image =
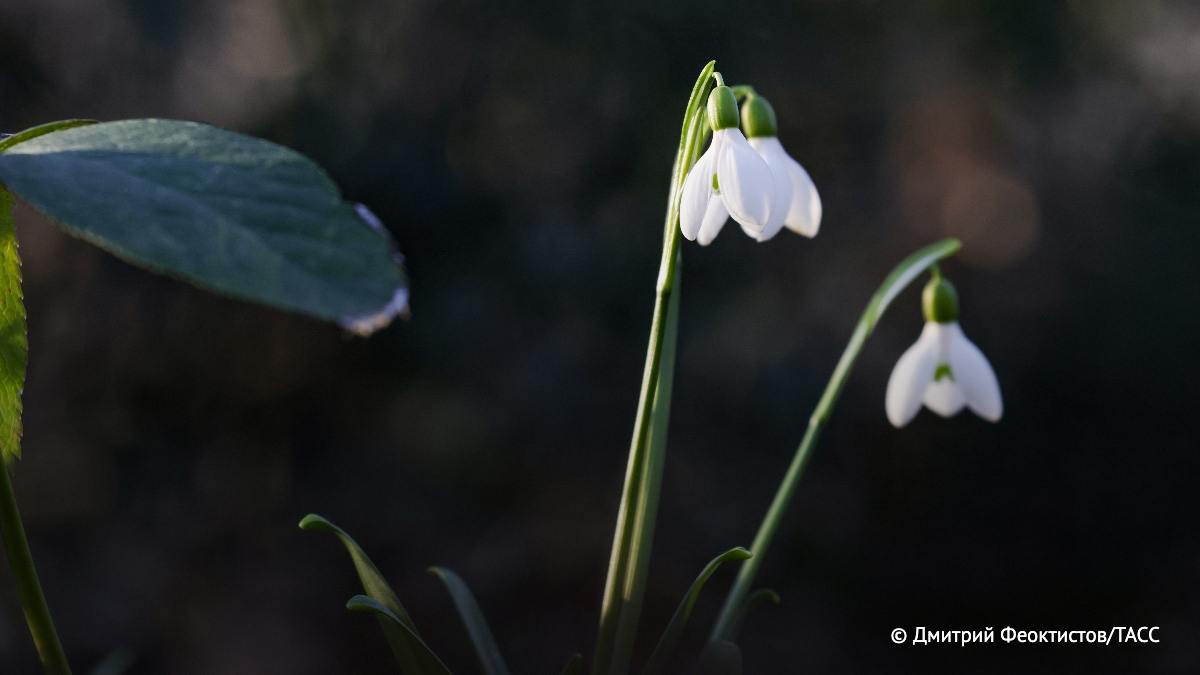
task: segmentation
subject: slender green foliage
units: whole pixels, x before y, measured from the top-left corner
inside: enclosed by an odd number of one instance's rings
[[[12,212],[13,200],[8,191],[0,185],[0,459],[9,460],[20,455],[22,399],[28,353],[25,307],[23,301],[21,266]]]
[[[20,601],[40,660],[46,672],[52,675],[66,675],[71,671],[39,580],[18,508],[9,472],[10,465],[20,453],[22,401],[27,355],[26,319],[21,286],[21,271],[12,212],[13,200],[7,190],[0,186],[0,539],[5,549]]]
[[[509,675],[509,671],[487,621],[479,605],[470,589],[457,574],[447,568],[434,566],[429,571],[440,579],[446,587],[467,630],[470,639],[486,675]]]
[[[345,605],[349,611],[373,614],[379,620],[393,654],[403,673],[407,675],[450,675],[450,671],[416,633],[409,623],[389,607],[375,598],[363,595],[355,595]]]
[[[741,608],[752,587],[758,570],[788,507],[822,429],[828,420],[863,346],[892,300],[918,276],[938,261],[955,253],[961,246],[956,239],[946,239],[921,249],[906,258],[887,276],[866,307],[810,419],[806,432],[761,524],[751,547],[754,557],[742,566],[713,629],[712,640],[732,641]]]
[[[347,551],[353,563],[366,596],[356,596],[358,600],[351,599],[354,606],[347,605],[349,609],[373,612],[377,617],[403,673],[422,674],[429,665],[432,652],[422,640],[411,618],[400,602],[396,594],[364,551],[350,535],[330,521],[316,514],[309,514],[300,521],[299,528],[309,531],[328,532],[336,535]],[[363,601],[364,597],[372,602]]]
[[[667,662],[682,636],[693,609],[706,583],[724,562],[744,561],[752,557],[749,551],[738,546],[723,553],[709,562],[685,594],[645,666],[644,675],[657,675],[666,671]]]
[[[0,462],[0,540],[3,544],[17,591],[38,656],[46,675],[70,675],[71,670],[52,618],[37,573],[17,505],[7,462]]]
[[[699,156],[704,134],[703,108],[715,62],[709,62],[697,80],[685,111],[679,149],[675,161],[664,230],[664,242],[644,374],[604,594],[593,662],[593,675],[623,675],[627,672],[646,584],[666,448],[666,431],[670,408],[670,389],[673,376],[678,306],[679,200],[684,177]]]

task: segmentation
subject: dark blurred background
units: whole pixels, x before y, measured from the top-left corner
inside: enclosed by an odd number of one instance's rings
[[[1200,673],[1200,459],[1196,439],[1200,186],[1200,7],[1193,3],[1138,0],[1083,2],[516,3],[248,0],[238,2],[6,0],[0,6],[0,130],[11,132],[60,117],[197,119],[284,143],[311,156],[386,221],[408,258],[414,316],[368,340],[348,338],[333,327],[211,295],[131,267],[63,233],[24,207],[19,212],[31,342],[24,451],[15,480],[49,598],[79,673],[118,652],[136,660],[132,673],[394,673],[376,623],[341,609],[357,588],[348,559],[332,538],[296,530],[301,515],[320,511],[355,534],[393,582],[429,640],[457,673],[478,669],[447,595],[425,566],[449,564],[473,586],[516,673],[556,673],[572,650],[590,651],[642,367],[669,173],[683,106],[698,69],[711,57],[731,83],[752,83],[776,105],[784,144],[810,170],[826,205],[820,236],[811,242],[786,232],[759,246],[729,226],[712,247],[685,246],[681,341],[672,437],[643,634],[655,638],[691,579],[713,554],[750,540],[863,304],[890,267],[910,251],[944,235],[962,238],[964,251],[944,268],[960,289],[963,327],[994,363],[1006,398],[1002,423],[922,414],[901,432],[887,425],[882,405],[888,372],[921,329],[918,292],[903,294],[865,350],[759,578],[784,599],[751,615],[743,636],[747,672]],[[1160,625],[1158,645],[895,647],[890,629],[1101,629]],[[0,671],[33,674],[36,663],[7,572],[0,574]],[[724,570],[698,609],[687,646],[700,644],[732,574]]]

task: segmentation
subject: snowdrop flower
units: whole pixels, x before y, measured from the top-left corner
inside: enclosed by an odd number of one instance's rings
[[[765,98],[751,92],[743,105],[741,112],[743,128],[751,146],[762,156],[773,172],[777,202],[774,208],[772,221],[756,238],[761,242],[773,237],[785,226],[798,234],[811,238],[817,234],[822,215],[822,204],[814,183],[803,167],[786,152],[777,136],[777,124],[774,109]],[[748,230],[749,236],[756,236]]]
[[[1000,420],[1003,405],[997,379],[991,366],[983,354],[963,333],[957,321],[958,311],[957,295],[952,285],[936,272],[923,291],[923,307],[926,323],[918,341],[901,356],[889,379],[886,396],[886,411],[889,421],[897,428],[903,427],[915,417],[922,404],[943,417],[950,417],[967,407],[984,419],[994,422]]]
[[[733,91],[727,86],[718,86],[709,94],[707,116],[713,132],[711,144],[691,169],[683,185],[680,206],[680,225],[682,234],[688,239],[707,245],[713,241],[730,215],[737,221],[750,236],[757,238],[769,229],[779,211],[776,190],[777,182],[768,164],[751,146],[738,127],[739,119],[737,103]]]

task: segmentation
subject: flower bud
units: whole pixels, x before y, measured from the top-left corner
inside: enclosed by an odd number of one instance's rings
[[[751,94],[746,99],[741,108],[742,127],[747,138],[764,137],[777,137],[777,122],[775,112],[769,102],[763,97]]]
[[[931,280],[925,286],[922,295],[922,304],[924,316],[927,321],[945,324],[958,321],[958,299],[956,290],[950,282],[936,273]]]
[[[707,113],[712,129],[716,131],[723,129],[738,127],[738,108],[735,96],[731,88],[724,86],[718,86],[710,93],[707,104]]]

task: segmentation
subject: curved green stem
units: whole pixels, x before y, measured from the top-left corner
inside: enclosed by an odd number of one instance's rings
[[[731,88],[737,101],[740,102],[752,95],[756,95],[755,89],[750,85],[736,85]]]
[[[715,62],[710,62],[701,72],[692,91],[685,113],[679,148],[674,165],[664,230],[664,240],[644,372],[602,606],[592,670],[593,675],[623,675],[627,672],[645,589],[657,512],[665,452],[678,313],[677,280],[680,254],[679,203],[682,185],[688,171],[699,157],[704,137],[705,118],[703,111]]]
[[[873,296],[861,317],[810,419],[808,428],[761,524],[751,547],[752,557],[742,565],[714,627],[711,638],[731,641],[735,640],[736,618],[751,589],[760,566],[788,507],[822,429],[828,420],[861,350],[891,301],[919,275],[938,261],[955,253],[961,246],[956,239],[946,239],[913,253],[893,270]]]
[[[70,675],[71,670],[51,616],[36,570],[16,502],[8,467],[0,465],[0,537],[11,567],[17,590],[34,643],[45,672],[49,675]]]

